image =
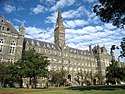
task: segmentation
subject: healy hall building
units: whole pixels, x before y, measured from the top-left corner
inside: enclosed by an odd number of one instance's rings
[[[101,47],[98,45],[97,45],[93,47],[91,45],[87,48],[90,50],[82,50],[71,47],[70,47],[66,44],[65,37],[65,29],[63,23],[62,17],[60,9],[58,9],[58,11],[55,29],[54,30],[54,43],[51,43],[43,41],[33,39],[24,37],[25,29],[24,24],[23,22],[18,32],[15,28],[11,23],[6,20],[4,16],[0,18],[0,62],[4,61],[13,63],[20,59],[22,55],[22,50],[24,45],[26,50],[27,50],[34,47],[34,50],[35,48],[36,52],[41,53],[47,56],[50,61],[50,65],[48,66],[48,70],[60,70],[63,66],[63,69],[67,70],[69,75],[73,81],[77,73],[81,70],[85,72],[91,72],[96,73],[94,72],[99,72],[102,74],[100,75],[105,75],[105,71],[107,66],[109,66],[111,60],[111,56],[107,51],[105,47],[106,46]]]

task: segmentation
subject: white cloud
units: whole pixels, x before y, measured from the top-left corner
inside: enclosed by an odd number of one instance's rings
[[[106,23],[104,24],[105,28],[106,28],[110,30],[112,29],[116,29],[116,26],[114,26],[110,23]]]
[[[57,1],[55,0],[40,0],[40,3],[46,3],[48,5],[52,5]]]
[[[5,4],[4,7],[4,11],[8,13],[12,13],[12,12],[16,11],[16,10],[15,6],[13,6],[9,4]]]
[[[103,27],[101,26],[95,26],[95,28],[99,31],[103,30]]]
[[[47,9],[43,6],[39,5],[38,4],[35,8],[31,8],[31,9],[34,14],[38,14],[42,12],[45,12],[43,11]]]
[[[97,0],[87,0],[87,2],[91,3]]]
[[[58,2],[57,0],[56,6],[55,4],[52,8],[51,6],[51,10],[56,10],[60,4],[61,8],[62,8],[66,6],[70,6],[74,4],[76,1],[74,0],[59,0]]]
[[[88,48],[89,45],[97,45],[97,44],[102,46],[105,45],[108,50],[109,52],[111,47],[113,45],[119,45],[121,40],[122,40],[122,36],[120,35],[123,33],[118,33],[118,30],[115,30],[113,31],[104,27],[104,26],[87,26],[81,29],[66,29],[66,39],[67,45],[75,48],[81,49]]]
[[[55,24],[56,23],[57,13],[58,12],[55,12],[50,15],[51,16],[46,17],[46,18],[45,22],[48,23],[54,23]]]
[[[15,22],[21,23],[24,22],[18,19],[14,19]]]
[[[83,28],[84,25],[88,25],[88,22],[83,20],[72,20],[68,21],[68,20],[64,22],[64,26],[68,28],[74,28],[78,26],[82,26]]]
[[[81,6],[79,7],[75,10],[76,9],[62,12],[62,16],[64,19],[77,18],[81,17],[81,15],[86,15],[84,14],[89,15],[89,13],[86,9],[85,6]],[[46,17],[46,22],[49,23],[55,23],[56,21],[57,16],[57,12],[54,11],[50,16]],[[56,7],[56,9],[57,9],[57,8]],[[87,23],[87,22],[86,21],[86,23]]]
[[[89,11],[84,7],[86,6],[81,6],[79,7],[75,10],[76,9],[72,10],[66,11],[62,13],[62,17],[65,18],[74,18],[81,17],[81,15],[89,15]]]
[[[82,29],[68,29],[64,30],[68,33],[77,34],[90,34],[91,32],[91,34],[95,33],[101,29],[96,27],[90,26],[85,26],[87,27],[83,27]]]
[[[43,40],[44,42],[44,40],[48,42],[53,42],[53,38],[54,40],[53,35],[54,37],[53,33],[54,33],[53,29],[51,29],[48,31],[47,29],[32,27],[25,27],[25,32],[26,30],[25,35],[26,37],[36,39]]]
[[[19,11],[26,10],[21,6],[19,6],[17,9],[17,11]]]

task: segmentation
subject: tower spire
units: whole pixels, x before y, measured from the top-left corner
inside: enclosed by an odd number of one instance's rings
[[[58,18],[62,19],[62,17],[60,9],[60,5],[59,3],[58,10]]]
[[[65,27],[63,25],[63,24],[61,12],[60,8],[60,4],[58,7],[58,12],[56,24],[56,27],[61,26]]]
[[[66,46],[65,41],[65,31],[64,27],[61,13],[60,8],[60,4],[58,7],[58,12],[57,16],[56,25],[54,32],[54,36],[55,38],[54,43],[61,47],[62,48]]]

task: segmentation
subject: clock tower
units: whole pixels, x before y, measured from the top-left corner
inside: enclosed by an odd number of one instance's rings
[[[55,40],[54,38],[54,43],[56,44],[63,49],[66,45],[65,40],[65,31],[62,19],[61,11],[60,10],[60,5],[58,8],[58,13],[57,17],[56,26],[54,32],[54,36]]]

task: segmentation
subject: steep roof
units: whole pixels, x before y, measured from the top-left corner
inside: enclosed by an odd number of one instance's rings
[[[89,51],[87,50],[82,50],[74,48],[69,47],[69,52],[74,54],[85,55],[90,55]]]
[[[32,38],[26,38],[24,39],[25,43],[28,43],[29,45],[36,46],[48,49],[57,50],[61,50],[56,44],[43,41],[31,39]],[[89,51],[87,50],[82,50],[74,48],[68,47],[70,53],[82,55],[90,55]]]
[[[48,49],[61,50],[56,44],[43,41],[31,39],[29,38],[25,38],[24,41],[30,45],[35,46],[37,46]]]
[[[9,28],[9,30],[11,33],[18,34],[18,32],[14,27],[8,20],[7,22],[5,18],[4,18],[4,16],[0,18],[0,27],[5,26],[7,28]],[[7,30],[7,32],[8,32],[8,31]]]
[[[19,33],[14,27],[11,23],[7,22],[8,26],[10,29],[11,33],[18,34]]]

